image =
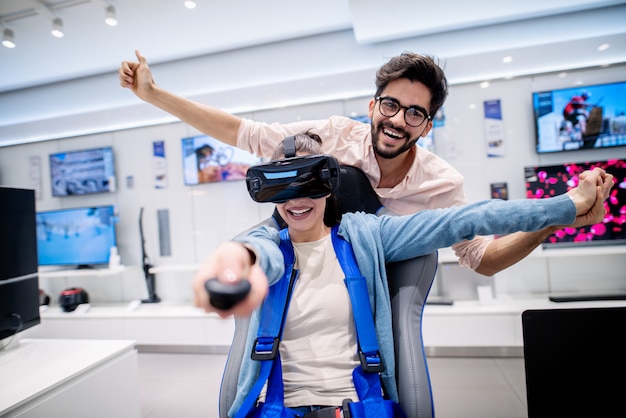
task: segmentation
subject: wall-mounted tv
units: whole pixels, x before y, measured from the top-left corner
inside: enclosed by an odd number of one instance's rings
[[[112,147],[103,147],[101,148],[54,153],[49,156],[52,191],[53,196],[81,195],[94,193],[115,192],[115,171]]]
[[[578,184],[578,175],[584,171],[598,167],[602,168],[615,177],[615,182],[609,198],[605,203],[607,213],[601,223],[580,228],[566,227],[549,236],[543,243],[543,248],[626,244],[626,160],[613,159],[604,161],[573,163],[545,166],[531,166],[525,167],[526,190],[527,198],[545,198],[565,193]]]
[[[37,212],[36,217],[38,260],[39,266],[60,265],[72,265],[81,268],[97,265],[108,264],[111,247],[117,246],[116,225],[117,216],[114,205],[77,208]]]
[[[260,158],[250,153],[229,145],[209,136],[202,135],[182,139],[184,181],[186,185],[194,185],[205,183],[238,180],[245,180],[247,169],[251,166],[261,162]]]
[[[572,150],[605,148],[626,145],[626,82],[617,82],[533,93],[533,102],[536,130],[536,153],[546,153]]]

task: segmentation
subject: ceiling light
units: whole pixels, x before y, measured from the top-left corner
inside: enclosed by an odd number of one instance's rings
[[[503,63],[508,63],[512,62],[513,59],[512,56],[505,56],[503,59]]]
[[[607,50],[610,48],[610,44],[606,43],[599,45],[597,49],[600,52]]]
[[[52,23],[52,25],[51,34],[56,37],[61,38],[64,36],[63,27],[63,23],[62,19],[58,18],[55,18]]]
[[[115,26],[119,23],[116,17],[116,11],[114,6],[112,5],[108,5],[105,10],[105,21],[107,25],[111,26]]]
[[[490,85],[491,84],[487,81],[485,81],[480,83],[480,88],[488,88]]]
[[[3,39],[2,43],[4,47],[11,48],[15,48],[16,45],[14,41],[14,32],[10,29],[6,28],[3,32]]]
[[[185,7],[189,9],[194,9],[196,6],[197,5],[195,1],[193,0],[185,0],[184,3]]]

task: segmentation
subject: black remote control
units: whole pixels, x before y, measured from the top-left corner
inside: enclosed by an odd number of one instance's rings
[[[205,288],[209,295],[209,300],[212,306],[221,310],[229,310],[248,295],[251,286],[248,280],[244,279],[238,282],[230,284],[223,283],[216,278],[212,278],[205,282]]]

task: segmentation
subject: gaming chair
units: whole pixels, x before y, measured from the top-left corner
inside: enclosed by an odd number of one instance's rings
[[[396,376],[398,384],[400,405],[409,418],[434,418],[434,411],[430,381],[421,330],[423,309],[437,270],[437,252],[423,256],[388,264],[387,269],[392,308],[393,329],[396,363]],[[348,166],[341,166],[339,188],[337,194],[339,207],[342,213],[360,211],[380,214],[388,212],[381,204],[368,179],[360,169]],[[219,402],[219,418],[227,418],[236,393],[241,359],[250,353],[244,352],[249,323],[249,318],[236,318],[234,334],[221,383]],[[253,228],[263,225],[281,228],[286,226],[275,209],[273,216]]]

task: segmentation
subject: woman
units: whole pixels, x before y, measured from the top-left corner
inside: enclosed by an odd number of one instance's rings
[[[357,352],[357,339],[349,296],[343,282],[344,276],[331,239],[331,228],[338,224],[338,234],[352,245],[360,273],[366,279],[384,371],[380,375],[386,398],[397,401],[390,304],[385,267],[385,263],[416,257],[473,237],[477,234],[504,234],[520,230],[533,231],[551,225],[572,224],[577,216],[601,217],[605,214],[601,186],[602,169],[582,174],[579,187],[555,198],[538,200],[486,201],[462,207],[426,211],[406,216],[378,216],[361,213],[335,214],[334,195],[316,198],[298,197],[277,204],[277,209],[287,224],[289,236],[295,252],[296,266],[300,273],[291,298],[279,349],[284,387],[284,405],[302,413],[316,409],[320,406],[340,406],[345,399],[359,399],[353,383],[353,371],[360,364]],[[222,244],[211,254],[198,272],[194,284],[195,304],[207,311],[215,311],[221,316],[252,314],[247,349],[252,350],[259,323],[258,307],[266,296],[268,286],[279,282],[285,269],[283,254],[279,248],[280,236],[275,229],[262,227],[237,240]],[[236,282],[245,277],[251,282],[250,295],[228,311],[220,311],[211,306],[204,288],[205,281],[213,277],[225,282]],[[229,414],[235,416],[257,379],[259,362],[245,357],[241,370],[238,395]],[[295,135],[295,150],[300,156],[320,154],[319,144],[310,135]],[[274,160],[283,157],[282,148],[274,156]]]

